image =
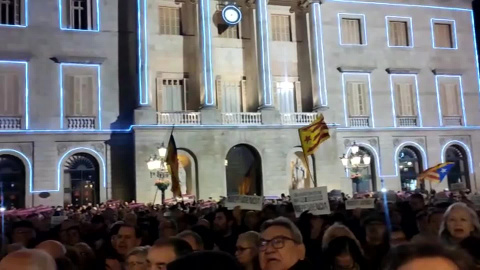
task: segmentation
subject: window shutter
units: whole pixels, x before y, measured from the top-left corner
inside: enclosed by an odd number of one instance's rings
[[[11,83],[12,87],[10,92],[11,98],[11,114],[17,116],[21,115],[20,110],[20,97],[21,93],[18,76],[16,74],[12,74],[11,79]]]
[[[188,111],[189,105],[188,107],[189,102],[188,83],[188,79],[184,78],[183,81],[183,96],[184,100],[183,109],[184,111]]]
[[[361,27],[360,19],[353,19],[346,18],[342,19],[342,38],[343,44],[362,44]]]
[[[280,110],[279,98],[278,95],[280,91],[278,91],[279,86],[280,88],[280,83],[276,82],[275,85],[272,90],[273,99],[273,103],[274,107],[278,110]]]
[[[93,116],[95,115],[94,110],[94,84],[93,77],[91,76],[84,76],[82,82],[82,91],[81,89],[82,103],[81,114],[84,116]]]
[[[443,116],[458,116],[462,115],[460,108],[460,104],[459,89],[458,84],[445,83],[447,84],[441,84],[442,98],[442,104]]]
[[[415,116],[416,114],[414,103],[413,94],[413,84],[409,84],[411,83],[405,85],[406,88],[405,91],[406,94],[404,100],[405,98],[405,110],[408,116]]]
[[[446,23],[435,23],[434,26],[435,43],[436,47],[451,48],[453,47],[452,34],[452,29],[450,24]]]
[[[400,84],[396,83],[395,86],[395,97],[396,95],[395,101],[395,105],[397,109],[397,116],[402,116],[404,115],[402,103],[402,93],[401,91],[402,89]]]
[[[75,77],[73,76],[67,76],[69,75],[65,76],[64,95],[64,113],[68,116],[74,116],[75,114],[75,97],[74,93],[75,89]]]
[[[358,115],[357,111],[355,104],[356,103],[354,89],[354,84],[350,82],[348,82],[347,85],[347,92],[348,106],[349,116],[354,116]]]
[[[447,89],[445,84],[441,84],[440,89],[441,100],[442,116],[448,116],[449,114],[449,110],[447,102]]]
[[[163,110],[162,101],[163,103],[163,81],[161,77],[157,77],[156,80],[156,103],[157,109],[156,107],[157,112],[162,112]]]
[[[462,115],[461,106],[460,96],[459,85],[454,83],[453,88],[455,96],[455,101],[454,105],[456,105],[455,107],[456,115],[460,116]]]
[[[359,83],[357,84],[358,102],[358,110],[359,114],[358,115],[364,116],[369,115],[368,106],[367,107],[366,89],[366,85],[363,83]]]
[[[302,98],[301,87],[301,83],[300,81],[296,81],[295,84],[295,102],[296,106],[295,111],[298,112],[303,112],[302,105]]]
[[[183,80],[172,80],[172,84],[173,98],[174,98],[173,102],[174,108],[172,109],[176,112],[183,111],[184,103],[183,87],[182,82],[183,84]]]
[[[69,28],[74,28],[75,22],[74,23],[75,15],[75,11],[74,0],[67,0],[69,4],[68,3],[69,9],[69,19],[68,17],[69,24]]]
[[[86,10],[84,10],[82,11],[87,13],[87,29],[93,29],[92,24],[93,21],[92,18],[92,0],[86,0],[86,6],[87,6]]]
[[[7,111],[8,102],[7,97],[7,79],[5,74],[0,74],[0,113],[1,115],[5,115]]]
[[[217,104],[217,109],[221,111],[223,111],[222,109],[223,105],[222,107],[223,100],[222,95],[222,85],[221,76],[217,76],[216,81],[216,92],[217,98],[216,96]]]
[[[247,93],[246,80],[241,80],[241,96],[242,96],[241,100],[241,104],[242,112],[248,112],[247,101]]]

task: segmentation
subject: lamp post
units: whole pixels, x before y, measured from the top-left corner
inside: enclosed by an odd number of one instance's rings
[[[351,150],[349,154],[344,154],[340,159],[345,170],[350,172],[352,181],[356,184],[358,190],[358,185],[362,178],[360,172],[364,169],[369,167],[371,162],[371,158],[368,154],[361,150],[359,146],[354,142],[353,143],[350,148]]]
[[[150,178],[156,178],[155,185],[157,189],[155,193],[154,202],[155,204],[156,196],[159,189],[161,192],[161,201],[164,205],[165,197],[165,190],[169,187],[170,183],[169,178],[168,180],[169,174],[167,166],[165,161],[167,150],[163,143],[158,149],[158,153],[151,156],[147,162],[147,166],[150,172]]]

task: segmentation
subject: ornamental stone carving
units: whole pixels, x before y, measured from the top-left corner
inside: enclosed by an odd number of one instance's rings
[[[65,144],[58,144],[57,147],[57,151],[59,156],[66,152],[68,148],[69,147]]]
[[[400,141],[397,137],[395,140],[394,138],[393,144],[395,148],[400,144]]]
[[[377,144],[377,139],[373,138],[371,139],[368,140],[368,141],[371,146],[375,148],[377,148],[378,142]]]
[[[444,145],[446,143],[446,139],[443,137],[441,137],[439,141],[440,143],[440,145]]]
[[[105,147],[103,143],[95,143],[97,144],[92,144],[92,148],[96,151],[103,154],[104,152]]]
[[[346,139],[345,138],[344,143],[345,148],[349,147],[351,144],[351,140],[350,139]]]

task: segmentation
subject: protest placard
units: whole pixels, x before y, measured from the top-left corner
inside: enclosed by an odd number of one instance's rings
[[[359,209],[373,209],[375,205],[374,206],[375,199],[371,198],[366,198],[368,199],[353,199],[345,201],[346,210]]]
[[[233,209],[237,206],[241,206],[241,209],[248,210],[253,210],[258,211],[262,210],[263,204],[263,196],[238,195],[231,195],[226,198],[225,205],[228,209]]]
[[[466,189],[465,183],[461,182],[457,183],[452,183],[450,186],[450,190],[453,191],[462,191]]]
[[[308,210],[310,214],[319,215],[323,215],[330,214],[330,204],[329,206],[327,187],[325,186],[323,187],[319,187],[307,189],[302,189],[290,190],[290,194],[291,198],[294,208],[296,216],[299,217],[301,213]]]

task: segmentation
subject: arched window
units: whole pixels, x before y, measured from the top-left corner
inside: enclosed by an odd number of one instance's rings
[[[352,178],[352,189],[354,193],[361,193],[373,191],[377,191],[376,174],[376,162],[375,157],[367,148],[363,147],[359,147],[359,155],[363,156],[364,155],[368,155],[370,158],[370,165],[362,169],[359,173],[360,176],[356,178]]]
[[[225,163],[226,169],[227,191],[227,196],[231,194],[254,195],[262,195],[262,167],[261,158],[256,149],[249,145],[241,144],[230,149],[227,155]]]
[[[64,168],[64,203],[76,205],[96,204],[100,202],[99,190],[100,186],[99,175],[99,165],[96,159],[89,154],[83,153],[78,153],[69,157],[65,163]]]
[[[25,167],[22,161],[18,158],[14,156],[10,155],[0,155],[0,192],[2,192],[2,202],[4,207],[9,208],[15,207],[16,208],[25,208]]]
[[[445,158],[446,162],[454,162],[455,166],[450,170],[447,177],[448,179],[449,189],[452,184],[459,183],[464,183],[466,188],[471,189],[469,176],[468,159],[467,155],[464,149],[457,145],[452,145],[447,148],[445,154]]]
[[[419,173],[423,171],[422,162],[422,158],[420,152],[415,148],[410,146],[406,146],[399,152],[398,159],[398,167],[400,178],[401,183],[401,187],[403,191],[409,191],[414,190],[418,188],[424,189],[424,184],[417,188],[417,177]]]

